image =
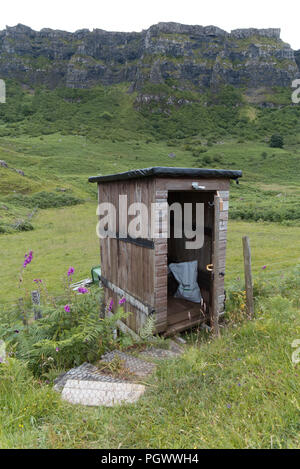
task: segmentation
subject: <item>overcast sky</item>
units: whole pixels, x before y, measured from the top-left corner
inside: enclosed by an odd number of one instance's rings
[[[4,29],[6,25],[11,26],[21,23],[29,26],[34,29],[39,30],[45,27],[70,31],[85,28],[91,29],[96,28],[112,31],[140,31],[160,21],[173,21],[188,24],[208,25],[212,24],[228,31],[232,29],[253,27],[258,28],[281,27],[281,38],[295,49],[300,49],[300,0],[287,0],[280,2],[273,0],[253,0],[249,1],[241,0],[147,0],[50,0],[9,0],[2,3],[0,19],[0,29]]]

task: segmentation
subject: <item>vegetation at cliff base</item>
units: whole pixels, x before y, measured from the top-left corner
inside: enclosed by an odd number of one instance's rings
[[[275,148],[283,148],[284,142],[284,141],[281,135],[277,135],[275,134],[271,136],[270,143],[270,147]]]
[[[128,93],[129,83],[107,86],[98,85],[90,89],[58,88],[51,91],[42,86],[30,89],[23,88],[16,82],[7,80],[7,104],[0,107],[0,136],[13,136],[25,134],[33,136],[47,135],[58,132],[67,135],[73,134],[87,136],[93,141],[109,138],[120,140],[134,139],[138,135],[145,138],[160,139],[182,139],[197,136],[204,138],[220,139],[230,135],[235,138],[243,138],[252,140],[270,138],[274,134],[286,136],[300,132],[300,106],[290,106],[290,101],[286,101],[285,105],[277,106],[272,105],[264,107],[259,105],[249,105],[244,90],[226,84],[216,92],[206,91],[200,93],[181,89],[179,84],[173,81],[163,85],[145,84],[141,91]],[[269,98],[266,94],[266,101],[281,94],[281,88],[272,88]]]

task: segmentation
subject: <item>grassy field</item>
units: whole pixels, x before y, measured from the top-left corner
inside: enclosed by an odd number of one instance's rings
[[[25,273],[24,282],[28,289],[34,289],[33,280],[37,278],[43,279],[52,294],[61,292],[61,280],[70,266],[74,266],[76,279],[90,277],[90,270],[92,266],[99,264],[99,244],[96,235],[96,202],[65,208],[42,210],[36,218],[36,227],[34,231],[4,235],[0,239],[2,257],[1,262],[5,269],[1,268],[0,280],[5,289],[0,298],[1,303],[12,302],[16,299],[16,289],[18,285],[18,273],[21,269],[25,253],[32,250],[34,257],[31,265]]]
[[[298,173],[300,169],[300,144],[286,145],[284,149],[270,148],[266,142],[248,142],[240,143],[235,139],[227,138],[208,146],[204,145],[205,139],[191,138],[181,141],[155,141],[138,137],[125,141],[116,141],[112,138],[107,138],[95,143],[83,136],[68,136],[56,134],[34,137],[25,136],[0,138],[0,157],[12,167],[24,170],[26,179],[17,176],[16,183],[21,192],[36,191],[40,190],[40,185],[50,184],[49,189],[53,188],[63,181],[68,182],[70,187],[75,186],[79,178],[86,183],[85,176],[93,174],[104,174],[141,167],[158,166],[197,166],[199,158],[205,167],[221,167],[225,165],[229,169],[244,169],[244,181],[253,183],[260,182],[261,187],[267,188],[276,183],[280,186],[298,187]],[[1,192],[7,193],[7,187],[1,185]],[[198,153],[200,148],[205,149],[204,153]],[[85,194],[88,190],[85,186],[83,190]],[[27,189],[24,181],[28,182]]]

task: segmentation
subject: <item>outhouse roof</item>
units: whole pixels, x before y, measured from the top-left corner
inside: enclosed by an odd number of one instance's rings
[[[148,168],[131,170],[126,172],[104,175],[93,176],[89,178],[89,182],[93,183],[96,182],[100,183],[103,182],[115,181],[148,177],[166,177],[179,178],[183,177],[204,178],[227,178],[236,180],[242,176],[242,171],[238,170],[211,169],[201,168],[192,168],[170,167],[150,167]]]

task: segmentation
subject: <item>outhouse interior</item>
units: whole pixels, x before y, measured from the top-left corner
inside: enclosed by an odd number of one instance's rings
[[[150,209],[154,203],[155,213],[151,227],[143,233],[143,237],[120,236],[120,231],[124,232],[123,222],[117,218],[115,235],[100,240],[101,265],[101,280],[104,291],[104,303],[113,302],[112,311],[115,311],[120,299],[125,298],[124,308],[130,315],[124,320],[125,326],[136,332],[140,331],[150,315],[155,314],[156,331],[170,335],[195,326],[204,322],[215,326],[224,309],[225,296],[224,287],[226,243],[230,179],[237,181],[242,175],[241,171],[192,168],[153,167],[105,176],[96,176],[89,178],[89,182],[97,182],[99,203],[110,202],[119,210],[119,195],[126,195],[128,204],[142,202]],[[192,248],[186,243],[195,241],[191,236],[185,237],[184,216],[182,218],[182,236],[176,236],[174,226],[175,210],[170,209],[175,204],[184,208],[184,204],[189,204],[192,220],[190,228],[194,231],[198,228],[199,220],[197,206],[202,205],[201,222],[203,226],[203,239],[200,247]],[[179,292],[179,287],[185,289],[184,281],[180,282],[175,270],[184,263],[196,265],[196,282],[199,287],[200,295],[196,300]],[[134,217],[128,214],[127,223]]]
[[[177,239],[174,235],[174,219],[173,210],[170,214],[170,231],[168,239],[167,260],[167,264],[187,262],[197,260],[198,264],[197,267],[198,271],[197,280],[203,301],[199,304],[182,298],[175,298],[174,295],[178,287],[178,283],[169,271],[168,276],[167,318],[169,327],[184,324],[185,321],[196,323],[201,319],[205,319],[210,314],[212,295],[212,271],[206,270],[212,265],[213,243],[214,215],[214,192],[200,192],[195,191],[168,191],[168,205],[171,207],[174,203],[178,203],[183,206],[188,203],[192,204],[193,230],[196,228],[196,212],[195,207],[198,202],[204,204],[204,242],[202,247],[198,249],[187,249],[186,244],[189,240],[184,234],[184,227],[182,227],[183,237]],[[185,223],[182,219],[182,225]]]

